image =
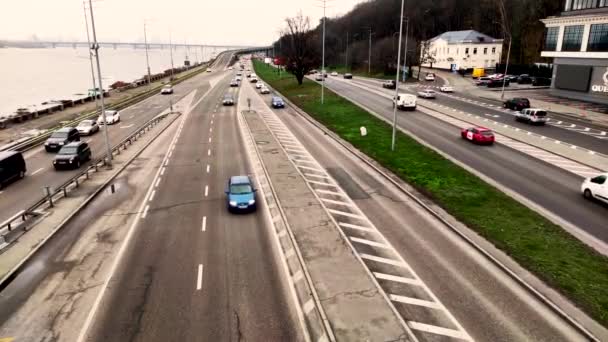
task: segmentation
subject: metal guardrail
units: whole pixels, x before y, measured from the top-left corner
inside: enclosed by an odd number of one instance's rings
[[[44,143],[55,130],[64,127],[74,127],[82,121],[96,117],[99,113],[96,111],[92,111],[60,126],[50,130],[44,133],[16,144],[9,144],[2,148],[0,148],[0,151],[12,150],[22,152],[26,151]],[[161,84],[149,90],[136,95],[121,102],[107,106],[107,110],[121,110],[144,100],[158,93],[158,92],[165,84]],[[210,61],[207,65],[202,65],[201,70],[194,71],[175,79],[172,84],[178,84],[196,75],[205,71],[214,61]]]
[[[106,155],[94,161],[83,171],[68,180],[54,189],[46,188],[47,192],[45,195],[32,205],[25,209],[20,211],[0,225],[0,251],[6,245],[5,236],[14,230],[20,228],[26,231],[27,227],[23,228],[31,218],[37,217],[41,215],[40,209],[46,208],[54,206],[54,202],[63,197],[67,197],[69,192],[75,188],[78,188],[80,184],[83,180],[89,179],[92,172],[97,172],[99,168],[106,165]],[[121,150],[127,149],[127,146],[138,140],[141,136],[158,124],[162,120],[174,113],[170,112],[155,117],[142,125],[136,130],[112,148],[112,154],[120,154]]]

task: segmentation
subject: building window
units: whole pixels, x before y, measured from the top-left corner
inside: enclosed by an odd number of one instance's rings
[[[576,25],[574,26],[566,26],[564,32],[562,47],[561,51],[580,51],[581,47],[584,25]]]
[[[493,47],[492,50],[492,54],[495,54],[496,52],[496,47]]]
[[[469,48],[465,48],[465,54],[468,55],[469,53]]]
[[[487,56],[488,49],[489,48],[484,48],[483,52],[485,56],[486,54]]]
[[[590,26],[590,32],[588,44],[587,51],[608,51],[608,24],[595,24]]]
[[[559,27],[548,27],[545,31],[545,45],[544,50],[547,51],[556,51],[557,47],[557,43],[559,34]]]
[[[581,10],[590,9],[595,8],[608,7],[608,0],[572,0],[572,1],[569,8],[566,8],[566,11]]]
[[[473,50],[473,54],[476,55],[477,53],[477,48],[474,48]]]

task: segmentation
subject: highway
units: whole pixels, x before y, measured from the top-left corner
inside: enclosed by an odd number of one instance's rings
[[[392,184],[318,129],[292,109],[288,108],[272,110],[309,152],[351,198],[446,307],[475,341],[581,341],[585,340],[566,324],[494,266],[436,219],[432,217]],[[436,315],[432,315],[420,308],[394,301],[395,305],[406,321],[431,321],[448,329],[455,329],[446,319],[441,317],[440,310],[428,310]],[[453,341],[439,329],[431,329],[432,333],[414,332],[421,341]],[[412,289],[407,290],[405,285],[380,278],[380,285],[389,293],[398,293],[404,291],[410,295],[417,292]],[[396,274],[396,270],[380,264],[365,261],[371,271]],[[346,235],[357,236],[362,233],[352,229],[344,231]],[[362,249],[365,253],[373,253],[374,248],[365,245]],[[383,246],[375,251],[382,255]]]
[[[602,136],[598,134],[594,136],[593,133],[601,131],[597,129],[587,132],[579,125],[573,128],[569,127],[572,123],[568,122],[563,124],[557,125],[558,120],[554,119],[548,124],[544,126],[531,125],[523,122],[515,121],[514,111],[508,110],[506,113],[499,102],[481,99],[468,95],[466,90],[455,88],[456,93],[448,94],[442,93],[436,88],[433,89],[437,91],[437,98],[431,101],[462,111],[476,115],[491,117],[492,120],[541,135],[551,139],[557,140],[575,145],[600,153],[608,155],[608,141]],[[442,79],[438,78],[434,82],[421,81],[421,86],[439,87],[445,83]],[[360,82],[370,86],[379,87],[380,82],[369,79],[357,78],[353,82]],[[404,88],[400,87],[401,90],[415,94],[419,88],[413,87]],[[505,98],[509,98],[508,93]],[[554,121],[556,125],[552,125]]]
[[[0,294],[1,337],[12,336],[40,340],[52,335],[55,340],[77,341],[76,336],[86,337],[86,341],[292,341],[300,339],[282,273],[274,256],[262,204],[256,213],[245,215],[229,214],[226,209],[224,189],[228,176],[251,173],[237,125],[236,106],[224,107],[220,102],[225,93],[239,91],[228,87],[232,72],[215,71],[223,76],[214,84],[204,75],[195,77],[190,86],[197,91],[191,110],[170,131],[175,140],[164,137],[135,162],[128,179],[140,183],[124,200],[99,203],[95,218],[88,212],[64,229],[67,233],[54,238],[29,261],[22,272]],[[79,298],[69,298],[71,318],[61,319],[63,305],[58,305],[76,285]],[[102,221],[105,239],[112,241],[109,246],[95,238],[95,231]],[[133,213],[141,201],[143,210],[136,215],[115,214],[116,211]],[[110,224],[121,228],[110,236],[107,232]],[[56,267],[36,267],[50,259]],[[59,266],[64,277],[55,278]],[[110,262],[115,258],[117,268],[110,267]],[[121,223],[105,222],[113,217]],[[69,262],[75,258],[81,259],[80,263]],[[107,278],[106,287],[99,282]],[[147,194],[141,193],[150,186]]]
[[[24,153],[26,161],[27,173],[25,178],[8,185],[0,191],[0,222],[4,221],[19,211],[28,207],[37,201],[43,195],[44,187],[49,186],[53,188],[61,185],[86,167],[88,163],[83,165],[80,169],[55,171],[53,167],[52,161],[56,153],[45,152],[44,146],[40,146]],[[169,107],[169,96],[159,94],[148,98],[141,102],[120,111],[121,115],[121,122],[109,126],[108,133],[111,146],[117,144],[142,125]],[[100,127],[100,131],[90,136],[82,136],[81,141],[87,141],[91,147],[93,160],[105,156],[105,141],[103,135],[103,127]],[[174,103],[193,90],[197,81],[190,79],[175,86],[173,98]],[[227,63],[229,56],[223,53],[215,63]]]
[[[476,146],[460,139],[459,128],[418,111],[406,112],[399,111],[398,116],[398,125],[412,132],[432,146],[485,175],[577,227],[584,232],[604,243],[608,242],[608,230],[606,224],[608,220],[608,211],[599,204],[583,200],[580,194],[581,177],[517,151],[499,144],[489,147]],[[392,121],[393,109],[390,100],[355,86],[348,81],[336,80],[329,78],[326,84],[333,91],[363,105],[386,118]]]

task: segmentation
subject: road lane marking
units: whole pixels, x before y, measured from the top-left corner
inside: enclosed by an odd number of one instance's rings
[[[40,168],[36,170],[37,171],[32,172],[31,176],[33,176],[40,172],[44,170],[44,168]]]
[[[369,240],[355,237],[350,237],[350,240],[361,244],[365,244],[370,246],[388,249],[390,249],[390,246],[385,245],[385,244]]]
[[[407,284],[414,285],[422,286],[422,284],[420,281],[416,279],[397,276],[387,274],[383,273],[375,272],[373,273],[376,278],[391,281]]]
[[[202,289],[203,273],[203,265],[201,264],[199,264],[198,268],[197,285],[197,290],[201,290]]]
[[[147,204],[141,216],[142,219],[146,218],[149,208],[149,204],[148,206]]]
[[[204,216],[202,222],[202,231],[205,232],[206,230],[206,226],[207,218],[208,217]]]
[[[130,128],[134,126],[134,124],[130,124],[132,125],[122,126],[119,128],[124,129]]]
[[[150,202],[152,202],[155,196],[156,192],[156,190],[154,190],[150,196],[149,199]]]
[[[156,182],[155,187],[158,187],[162,179],[162,177],[159,177]]]
[[[171,150],[168,155],[168,158],[171,158],[173,151]]]
[[[435,302],[409,297],[391,294],[389,294],[389,298],[393,301],[406,304],[421,306],[439,310],[442,309],[441,305]]]
[[[342,227],[349,228],[357,230],[359,230],[367,232],[373,233],[377,232],[374,229],[357,225],[352,224],[343,222],[338,222],[338,224]]]
[[[211,119],[210,125],[213,125],[214,121],[212,120]]]
[[[209,137],[208,142],[211,143],[212,141],[212,137]]]
[[[405,264],[399,260],[385,258],[367,254],[363,253],[360,255],[362,259],[366,259],[369,260],[383,263],[401,267],[406,268],[408,267]]]
[[[211,127],[210,126],[209,132],[212,133],[213,132],[213,128]]]
[[[164,173],[166,169],[165,167],[162,167],[160,174],[161,176],[165,174]]]
[[[206,172],[209,173],[210,173],[210,166],[211,165],[207,164]]]
[[[469,338],[460,331],[427,324],[412,321],[408,321],[408,326],[412,329],[434,334],[447,336],[465,340]]]
[[[211,150],[209,148],[208,150],[208,156],[212,155],[211,154]]]
[[[207,197],[208,197],[208,191],[209,189],[207,185],[206,184],[205,189],[204,196]]]

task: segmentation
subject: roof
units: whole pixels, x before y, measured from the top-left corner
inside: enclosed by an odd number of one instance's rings
[[[8,150],[10,151],[0,151],[0,160],[2,160],[19,153],[18,151],[12,151]]]
[[[232,176],[230,179],[230,183],[233,184],[250,184],[251,182],[248,176]]]
[[[465,30],[463,31],[452,31],[446,32],[431,39],[431,42],[435,40],[440,39],[446,40],[448,44],[465,43],[497,43],[502,42],[502,39],[498,39],[491,37],[487,35],[474,30]]]

